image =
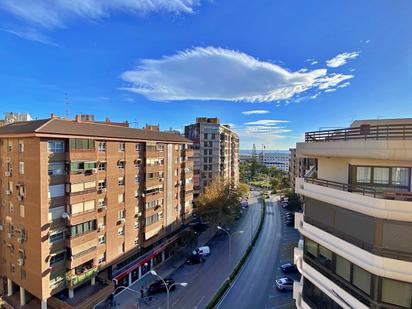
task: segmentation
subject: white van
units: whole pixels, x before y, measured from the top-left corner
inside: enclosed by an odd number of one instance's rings
[[[192,254],[194,255],[205,256],[210,255],[210,247],[208,246],[201,246],[203,247],[199,247],[194,250],[193,250]]]

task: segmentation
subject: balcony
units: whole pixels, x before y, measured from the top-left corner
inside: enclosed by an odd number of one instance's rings
[[[97,195],[97,189],[95,188],[91,188],[86,190],[78,192],[72,192],[68,193],[68,203],[70,204],[74,204],[79,203],[90,200],[96,199]]]
[[[92,181],[96,181],[97,179],[97,169],[93,169],[91,170],[87,170],[83,172],[72,172],[66,176],[66,182],[71,183],[75,183]]]
[[[146,158],[157,157],[164,157],[164,151],[162,150],[146,150],[145,152],[145,156]]]
[[[165,170],[165,168],[164,164],[155,164],[153,165],[146,165],[145,168],[146,173],[155,172],[160,172]]]
[[[97,269],[96,267],[90,268],[92,269],[87,270],[80,274],[67,274],[66,279],[67,283],[67,287],[71,289],[90,279],[97,274]]]
[[[79,252],[74,255],[73,254],[69,260],[67,260],[67,268],[72,269],[87,262],[88,261],[95,259],[97,256],[97,248],[98,247],[94,246],[83,251]]]
[[[297,151],[299,157],[347,157],[373,159],[398,160],[409,160],[412,153],[412,124],[394,125],[381,125],[375,126],[365,125],[343,129],[305,132],[305,143],[298,143]]]
[[[296,190],[299,194],[344,208],[365,214],[373,217],[403,221],[412,221],[412,203],[410,202],[412,193],[408,192],[384,192],[372,187],[355,186],[353,185],[320,179],[308,178],[296,178]]]

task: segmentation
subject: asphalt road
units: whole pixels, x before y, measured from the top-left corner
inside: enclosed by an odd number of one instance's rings
[[[231,266],[229,269],[228,248],[228,236],[223,233],[219,236],[214,237],[208,244],[211,249],[211,255],[207,257],[205,262],[197,265],[183,265],[176,270],[170,277],[177,282],[185,282],[189,284],[185,287],[178,286],[175,291],[170,292],[170,308],[187,309],[196,309],[204,308],[214,295],[228,276],[231,270],[237,263],[240,259],[250,243],[251,239],[252,221],[253,223],[253,235],[257,228],[259,220],[261,208],[257,198],[249,198],[249,208],[245,210],[242,216],[231,230],[232,235],[232,251]],[[166,293],[154,295],[152,300],[148,303],[141,303],[139,308],[166,308]],[[136,296],[133,292],[125,290],[119,297],[122,299],[121,303],[128,303],[128,299],[135,303]],[[130,305],[124,305],[116,308],[137,308]],[[243,231],[243,233],[238,233],[238,231]]]
[[[254,249],[240,274],[217,308],[222,309],[233,309],[231,308],[244,309],[294,308],[291,292],[279,292],[274,285],[276,278],[282,276],[279,266],[285,261],[281,251],[282,247],[281,242],[287,242],[293,246],[293,242],[297,242],[298,234],[292,227],[288,227],[283,224],[283,210],[277,204],[278,196],[266,205],[266,216],[262,231]]]

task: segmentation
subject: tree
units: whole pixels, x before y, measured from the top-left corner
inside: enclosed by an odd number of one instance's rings
[[[234,187],[229,183],[219,179],[215,179],[207,186],[204,193],[200,194],[197,200],[196,199],[197,212],[201,217],[215,225],[221,225],[225,226],[229,225],[234,221],[234,217],[240,210],[240,200],[241,194],[239,189]]]
[[[242,197],[247,197],[249,192],[249,187],[248,185],[244,183],[240,183],[238,188],[239,192]]]

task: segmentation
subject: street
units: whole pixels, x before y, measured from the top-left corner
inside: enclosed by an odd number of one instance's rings
[[[291,260],[291,250],[296,245],[299,238],[298,232],[292,227],[288,227],[283,224],[283,216],[284,210],[276,204],[278,197],[274,197],[267,205],[265,222],[262,231],[254,249],[239,276],[218,306],[219,309],[243,308],[248,309],[295,308],[292,297],[292,292],[279,292],[275,286],[275,279],[284,275],[278,267],[285,262]]]
[[[197,265],[182,265],[169,277],[173,278],[176,282],[185,282],[189,284],[185,287],[178,286],[175,290],[170,293],[170,308],[189,309],[205,307],[227,277],[232,268],[235,266],[242,256],[251,240],[251,229],[253,224],[253,234],[257,228],[259,220],[261,208],[256,197],[249,198],[249,208],[244,210],[242,216],[230,231],[233,235],[232,238],[231,267],[229,267],[228,242],[228,237],[224,232],[211,239],[208,244],[211,249],[211,255],[207,257],[205,262]],[[116,296],[117,308],[136,308],[138,294],[129,290],[124,290]],[[140,308],[166,308],[166,293],[154,295],[150,302],[144,302],[140,301]],[[129,287],[135,291],[140,291],[141,284],[139,281]],[[154,282],[157,278],[149,274],[146,276],[151,276]],[[244,233],[237,233],[242,230]]]

